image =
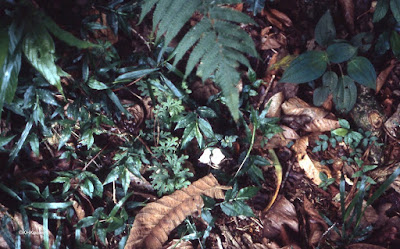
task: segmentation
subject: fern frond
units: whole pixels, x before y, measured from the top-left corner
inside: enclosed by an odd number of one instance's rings
[[[227,4],[241,3],[237,0],[151,0],[143,4],[141,20],[149,12],[154,5],[156,6],[153,16],[153,31],[158,27],[157,36],[157,40],[164,35],[165,39],[165,47],[176,36],[186,22],[188,21],[195,11],[199,11],[204,16],[182,39],[174,50],[174,60],[173,65],[175,66],[192,47],[193,49],[186,64],[185,77],[189,75],[198,64],[197,75],[204,80],[214,75],[215,81],[220,88],[234,119],[238,121],[239,115],[239,95],[236,86],[240,79],[240,75],[237,69],[240,63],[250,68],[250,64],[245,55],[258,56],[252,39],[244,30],[240,29],[239,24],[244,23],[249,23],[254,24],[254,21],[247,15],[225,6]]]

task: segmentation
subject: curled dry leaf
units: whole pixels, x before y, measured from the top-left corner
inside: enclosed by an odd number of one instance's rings
[[[272,239],[282,234],[281,233],[285,230],[286,226],[293,230],[295,232],[299,232],[299,225],[294,205],[284,197],[280,195],[270,210],[264,215],[263,220],[264,229],[263,230],[263,236],[268,239]]]
[[[316,119],[311,122],[312,123],[305,124],[303,130],[309,132],[324,132],[333,130],[339,128],[340,126],[339,122],[336,120],[322,118],[320,119]]]
[[[168,196],[164,196],[156,202],[150,203],[137,214],[127,242],[125,248],[126,249],[137,249],[141,248],[146,249],[157,249],[162,248],[163,243],[167,241],[169,233],[183,221],[188,216],[197,212],[200,212],[204,204],[201,195],[205,195],[213,198],[224,199],[223,189],[228,189],[225,187],[221,186],[213,175],[210,174],[194,182],[186,188],[179,190]]]
[[[301,115],[305,115],[309,116],[313,119],[318,119],[323,118],[329,113],[322,108],[312,107],[309,104],[297,97],[293,97],[286,101],[282,104],[282,109],[285,115],[294,115],[296,116]]]
[[[285,14],[275,9],[271,9],[265,10],[265,9],[260,13],[264,16],[266,16],[267,20],[273,25],[277,27],[281,30],[284,30],[286,26],[287,27],[291,27],[292,26],[292,22],[290,18]]]
[[[390,65],[382,71],[379,74],[376,81],[376,93],[378,93],[383,86],[387,79],[389,75],[392,71],[395,65],[395,60],[391,60]]]
[[[281,113],[281,106],[284,100],[284,96],[282,92],[277,92],[279,93],[274,94],[268,101],[264,107],[265,109],[269,103],[269,107],[266,117],[280,117]]]
[[[305,197],[304,198],[304,209],[307,214],[307,221],[309,228],[309,246],[312,248],[316,246],[320,241],[324,232],[328,230],[328,226],[325,221],[321,218],[320,214],[314,208],[312,203]]]
[[[297,160],[300,168],[304,170],[307,177],[312,180],[315,184],[319,185],[321,183],[321,179],[319,177],[319,172],[323,172],[329,176],[327,177],[331,177],[331,173],[328,167],[322,165],[318,162],[316,161],[312,161],[308,155],[306,150],[308,146],[308,137],[306,136],[297,140],[293,146],[292,147],[295,152],[296,152],[297,156]]]
[[[280,148],[286,146],[290,141],[295,140],[300,138],[300,137],[296,132],[296,131],[289,127],[282,125],[279,126],[284,130],[281,133],[275,134],[272,138],[268,140],[268,142],[265,147],[265,149],[269,149]],[[259,143],[262,141],[258,141]]]

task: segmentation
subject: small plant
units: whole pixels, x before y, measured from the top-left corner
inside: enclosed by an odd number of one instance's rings
[[[327,187],[335,182],[337,180],[334,178],[328,178],[328,177],[324,172],[320,172],[319,175],[320,178],[322,182],[320,183],[318,187],[322,188],[323,190],[327,190]]]
[[[315,89],[313,97],[314,105],[318,106],[322,105],[326,98],[331,94],[333,95],[333,101],[337,110],[347,112],[351,110],[356,103],[357,93],[357,88],[354,82],[356,82],[367,87],[374,89],[376,88],[376,75],[374,67],[368,59],[361,56],[357,56],[358,46],[354,40],[352,44],[346,41],[336,39],[336,31],[329,9],[320,19],[317,24],[315,30],[315,39],[318,44],[325,49],[321,51],[314,50],[305,52],[297,57],[289,66],[285,71],[280,82],[297,83],[304,83],[312,81],[322,77],[322,86]],[[333,65],[337,65],[337,69],[340,73],[340,77],[333,69]],[[344,62],[346,65],[346,73],[344,73]]]

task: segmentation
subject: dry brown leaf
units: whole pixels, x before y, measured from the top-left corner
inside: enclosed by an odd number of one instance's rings
[[[276,237],[282,233],[286,226],[290,228],[295,232],[299,232],[299,225],[295,208],[293,204],[284,197],[280,195],[270,210],[264,215],[263,220],[264,229],[263,230],[263,236],[268,239],[272,239]]]
[[[286,26],[287,27],[288,27],[292,26],[292,22],[290,18],[285,14],[275,9],[269,9],[267,10],[262,10],[261,14],[263,15],[261,16],[266,16],[267,20],[273,25],[280,29],[280,30],[284,30]]]
[[[339,0],[340,5],[341,5],[345,21],[349,28],[350,32],[354,32],[354,4],[353,0]]]
[[[296,152],[297,156],[297,160],[300,168],[301,168],[305,171],[305,175],[310,179],[317,185],[321,184],[321,180],[319,177],[319,173],[322,172],[326,173],[331,178],[331,174],[329,168],[320,164],[320,163],[316,161],[312,161],[310,157],[308,155],[306,150],[308,146],[308,137],[306,136],[299,139],[298,139],[292,147],[295,152]]]
[[[282,104],[282,108],[283,112],[287,115],[307,115],[311,117],[313,119],[319,119],[324,117],[329,113],[322,108],[312,107],[309,104],[297,97],[293,97],[286,101]]]
[[[400,104],[399,104],[396,111],[384,124],[385,131],[392,137],[396,139],[396,138],[399,139],[400,137],[400,131],[399,127],[400,119]]]
[[[311,247],[315,247],[320,241],[324,232],[328,230],[328,226],[325,221],[321,218],[320,214],[314,208],[312,203],[305,197],[304,198],[303,202],[304,204],[304,209],[307,214],[307,222],[309,226],[309,246]]]
[[[201,195],[205,195],[213,198],[224,199],[224,194],[222,190],[227,188],[220,185],[216,179],[212,174],[210,174],[194,182],[186,188],[179,190],[168,196],[164,196],[156,202],[147,204],[136,216],[128,240],[124,249],[157,249],[162,248],[163,243],[167,241],[169,233],[183,221],[187,216],[200,211],[204,204]]]
[[[303,130],[309,132],[322,132],[331,131],[340,127],[339,121],[330,119],[322,118],[320,119],[315,119],[309,123],[304,126]]]
[[[378,93],[386,81],[389,75],[393,69],[395,65],[395,60],[391,60],[390,65],[382,71],[379,74],[376,81],[376,93]]]
[[[279,93],[274,94],[268,101],[264,108],[269,105],[269,107],[266,117],[280,117],[281,115],[281,106],[284,100],[284,96],[282,92],[277,92]]]

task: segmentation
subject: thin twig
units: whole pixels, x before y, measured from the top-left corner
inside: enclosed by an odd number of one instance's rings
[[[90,164],[93,163],[96,158],[107,148],[109,144],[108,144],[98,152],[90,161],[86,164],[82,170],[83,171],[85,171]]]

